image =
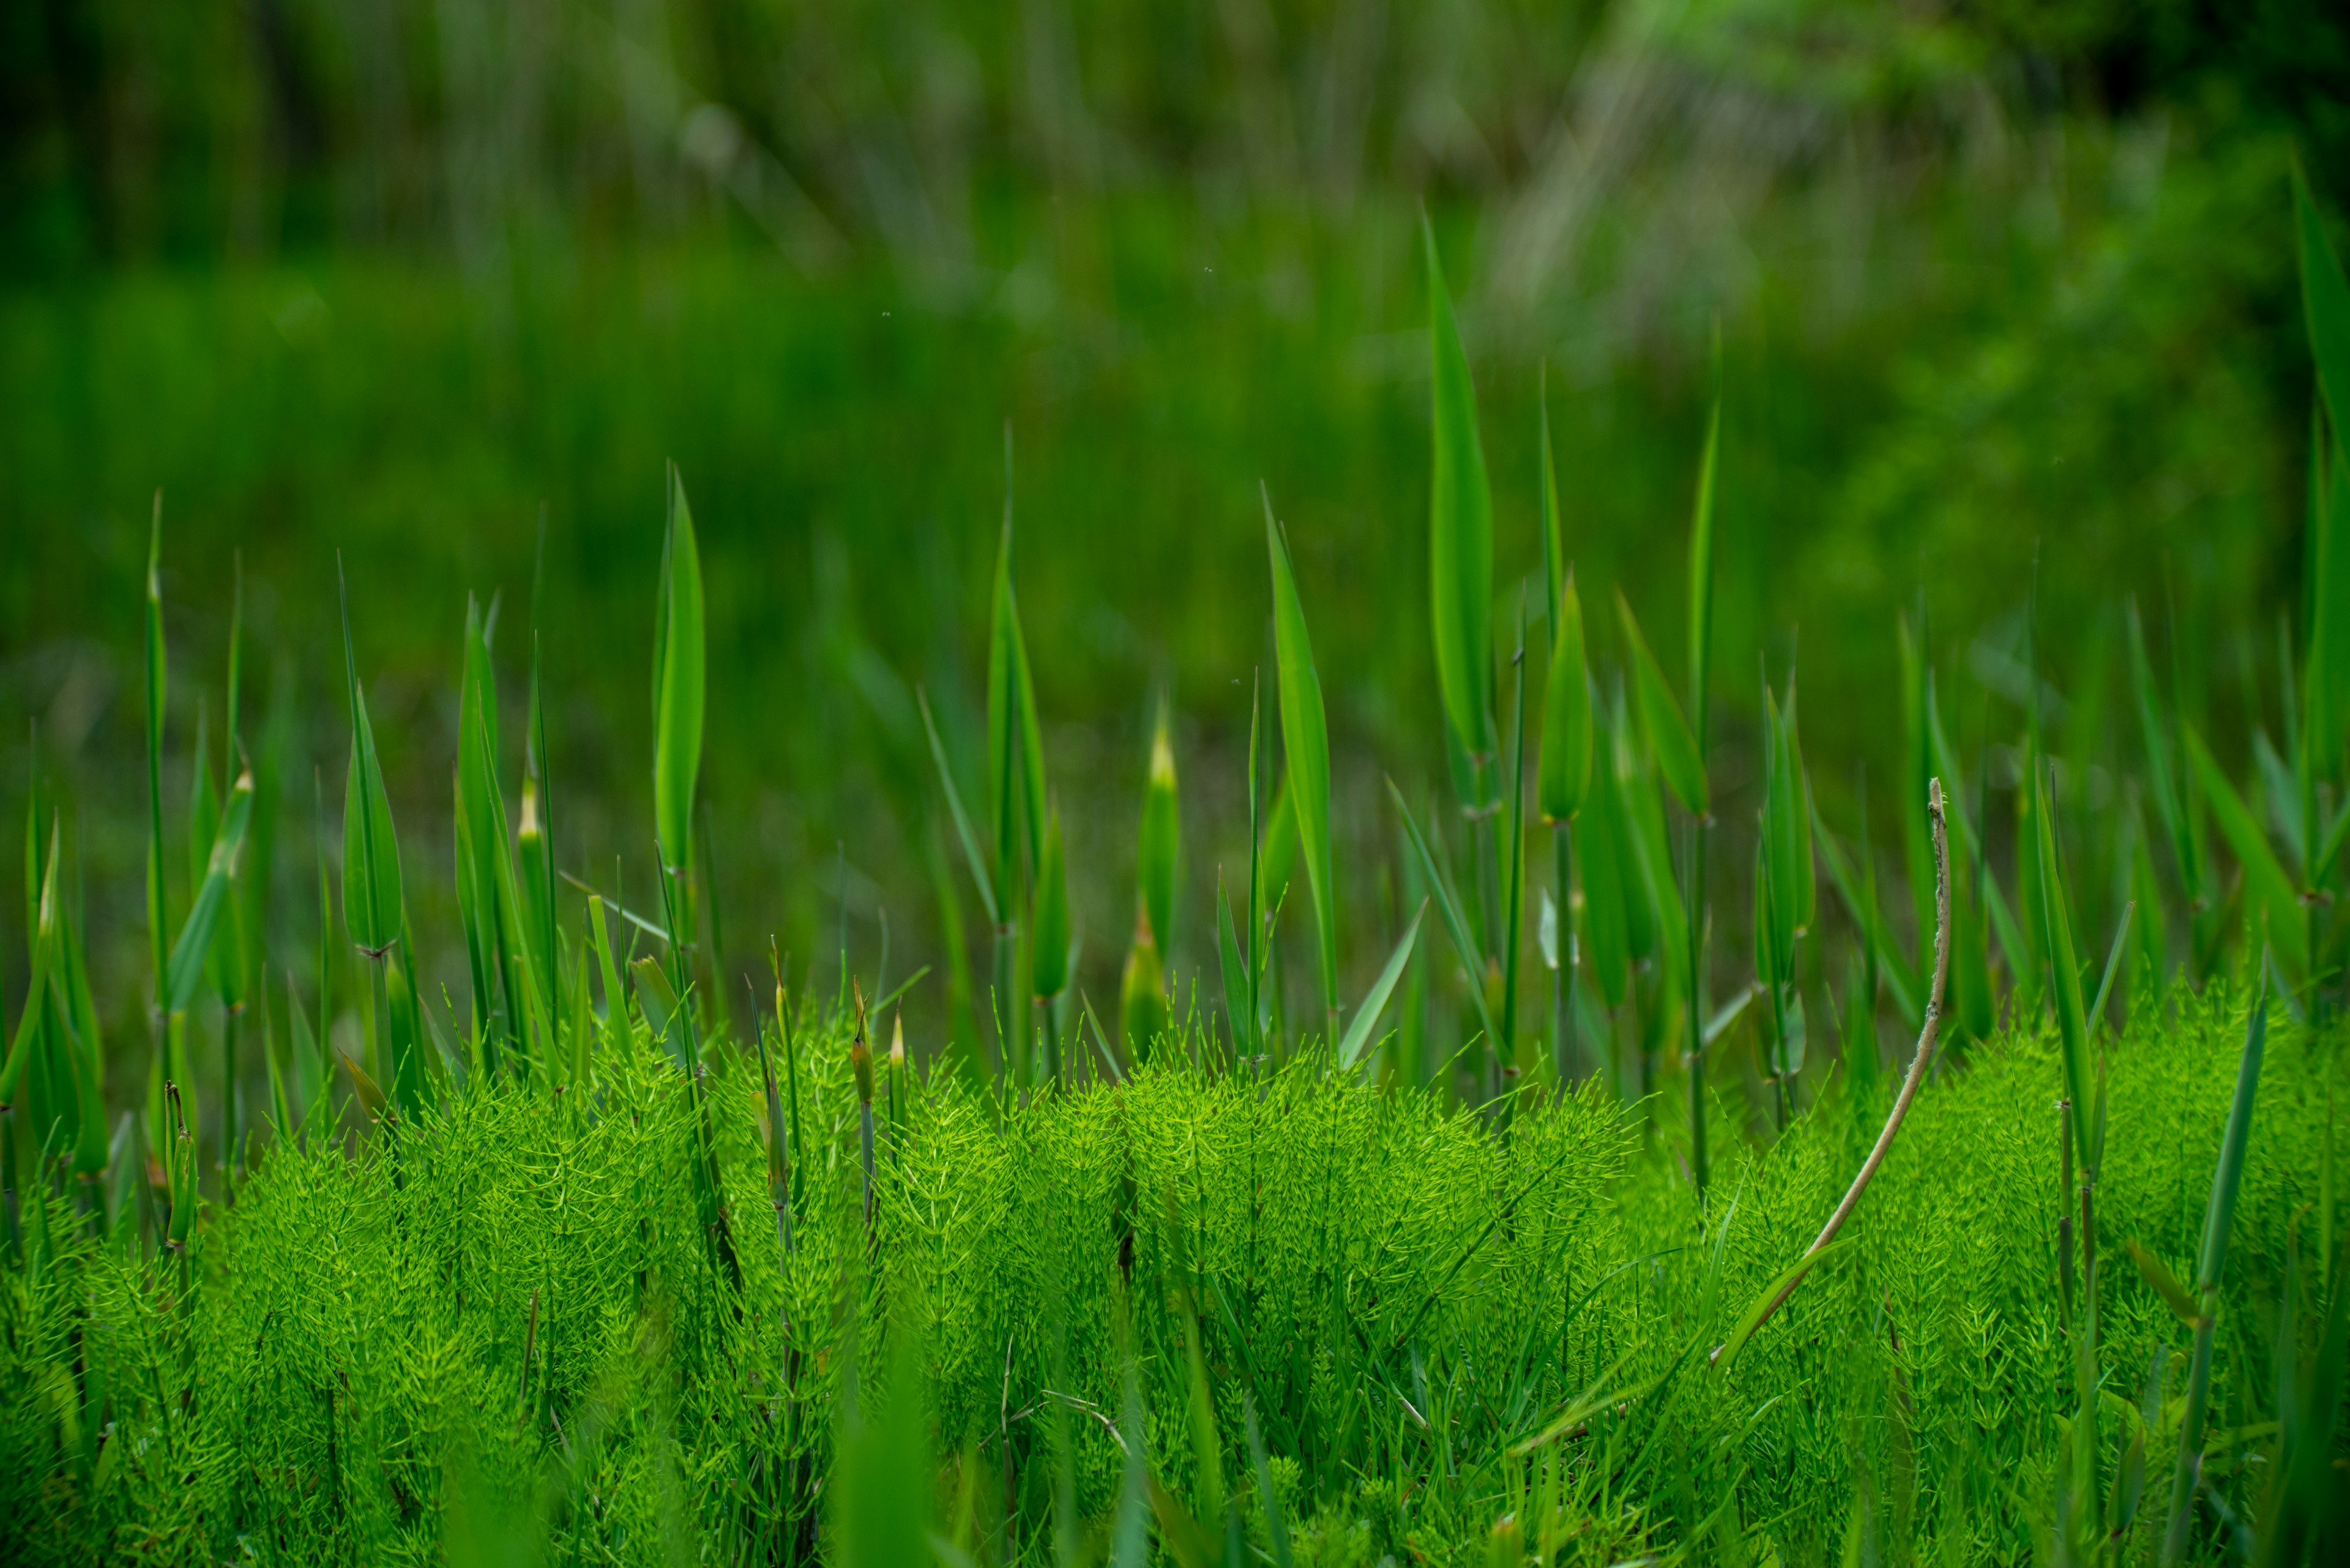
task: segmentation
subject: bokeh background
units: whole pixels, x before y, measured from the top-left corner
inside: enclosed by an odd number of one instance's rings
[[[922,687],[963,756],[975,753],[987,581],[1009,475],[1020,591],[1087,947],[1078,983],[1106,1005],[1132,919],[1132,837],[1154,695],[1174,704],[1188,850],[1176,971],[1203,961],[1215,865],[1245,855],[1238,803],[1251,671],[1270,660],[1260,483],[1289,526],[1336,734],[1350,969],[1374,967],[1395,914],[1381,772],[1423,791],[1443,772],[1424,584],[1429,441],[1423,213],[1457,294],[1497,494],[1497,628],[1534,569],[1537,400],[1546,391],[1569,541],[1587,605],[1624,588],[1679,680],[1684,536],[1719,327],[1725,417],[1716,670],[1724,815],[1744,818],[1761,669],[1800,665],[1805,745],[1825,814],[1848,825],[1871,776],[1892,845],[1898,617],[1923,627],[1961,749],[1997,760],[2021,724],[2033,582],[2048,711],[2106,713],[2072,755],[2127,743],[2112,713],[2123,601],[2135,594],[2161,642],[2193,636],[2185,701],[2234,759],[2277,713],[2276,646],[2297,607],[2310,399],[2286,193],[2296,154],[2330,212],[2350,200],[2350,23],[2324,0],[1847,4],[1845,0],[31,0],[0,15],[0,811],[19,821],[36,763],[84,844],[99,989],[115,1033],[135,1040],[144,959],[139,604],[151,500],[162,491],[172,680],[166,822],[178,843],[199,716],[218,731],[234,563],[246,582],[248,732],[275,749],[272,950],[293,963],[316,942],[312,776],[341,789],[338,555],[432,971],[464,993],[447,871],[458,649],[467,593],[500,597],[499,674],[519,715],[536,556],[560,864],[600,884],[650,883],[650,663],[666,458],[679,462],[702,530],[713,673],[703,786],[731,970],[762,966],[769,931],[804,961],[847,937],[861,965],[939,962],[938,798],[913,701]],[[20,914],[0,904],[0,976],[21,990]]]

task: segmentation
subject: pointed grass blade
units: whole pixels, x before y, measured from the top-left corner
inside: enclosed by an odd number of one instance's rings
[[[2350,285],[2326,235],[2298,159],[2293,161],[2292,179],[2300,278],[2307,334],[2326,409],[2337,438],[2350,424]]]
[[[151,940],[153,984],[159,1010],[164,993],[168,960],[163,862],[164,854],[161,791],[161,764],[167,684],[167,659],[160,584],[160,561],[161,491],[155,492],[144,597],[145,733],[149,790],[149,850],[147,870],[147,911]]]
[[[1558,587],[1552,620],[1553,635],[1540,743],[1536,805],[1545,823],[1571,823],[1582,808],[1589,791],[1594,743],[1594,728],[1581,607],[1570,569]]]
[[[1062,828],[1056,806],[1050,806],[1038,870],[1033,926],[1031,967],[1034,995],[1045,999],[1057,997],[1067,985],[1071,927],[1066,869]]]
[[[1710,794],[1705,773],[1695,739],[1655,657],[1639,629],[1629,603],[1618,589],[1617,599],[1619,619],[1634,676],[1636,700],[1642,727],[1665,782],[1686,810],[1700,816],[1710,814]]]
[[[53,816],[48,853],[43,872],[32,942],[26,997],[4,1064],[0,1064],[0,1108],[15,1106],[37,1045],[41,1023],[47,1005],[50,971],[55,961],[59,920],[57,887],[59,832]],[[14,1170],[5,1173],[12,1184],[17,1179]]]
[[[2043,889],[2043,950],[2048,963],[2058,1026],[2066,1091],[2074,1128],[2075,1147],[2086,1152],[2095,1149],[2094,1100],[2089,1061],[2087,1019],[2081,994],[2079,970],[2056,837],[2056,829],[2043,775],[2035,768],[2032,783],[2034,800],[2034,850]]]
[[[168,964],[164,997],[166,1013],[184,1012],[204,976],[251,813],[255,784],[249,768],[241,771],[222,814],[203,878],[187,919],[172,947]]]
[[[2246,893],[2266,915],[2270,941],[2292,977],[2308,973],[2306,926],[2293,881],[2241,795],[2191,726],[2182,722],[2179,726],[2193,777],[2244,874]]]
[[[1154,726],[1138,846],[1138,894],[1155,946],[1161,955],[1171,951],[1172,923],[1180,845],[1180,825],[1177,774],[1170,740],[1169,705],[1162,697]]]
[[[1365,996],[1336,1050],[1335,1061],[1340,1070],[1350,1068],[1360,1059],[1372,1041],[1374,1029],[1410,960],[1427,909],[1428,900],[1423,898],[1381,972]]]
[[[1428,842],[1399,788],[1391,778],[1387,781],[1389,794],[1404,824],[1409,841],[1427,886],[1432,890],[1440,915],[1459,959],[1471,978],[1469,992],[1482,1030],[1489,1040],[1498,1040],[1481,981],[1485,967],[1451,882],[1432,854]]]
[[[1855,1237],[1844,1237],[1813,1248],[1758,1293],[1749,1308],[1713,1356],[1713,1370],[1725,1376],[1738,1353],[1752,1337],[1783,1296],[1813,1270],[1853,1245]]]
[[[1422,234],[1430,295],[1432,441],[1430,559],[1432,628],[1441,701],[1461,749],[1477,758],[1493,752],[1490,623],[1492,561],[1492,500],[1476,416],[1475,395],[1430,227],[1423,214]]]
[[[1243,1058],[1258,1054],[1256,1023],[1245,960],[1234,929],[1229,898],[1220,875],[1217,905],[1220,967],[1235,1052]]]
[[[982,848],[963,803],[925,693],[918,686],[916,693],[918,707],[953,824],[984,911],[991,925],[1001,925],[993,881],[990,875],[985,851]]]
[[[1701,775],[1708,738],[1710,662],[1712,628],[1713,569],[1717,476],[1721,420],[1721,349],[1719,322],[1715,325],[1712,354],[1715,394],[1709,420],[1691,522],[1689,569],[1689,647],[1690,714],[1693,730],[1693,746]],[[1706,808],[1695,806],[1701,815]]]
[[[363,690],[356,676],[346,589],[344,593],[342,624],[346,658],[347,694],[352,735],[345,800],[343,901],[346,924],[352,943],[372,956],[381,956],[397,940],[401,924],[402,891],[397,846]]]
[[[1271,510],[1269,493],[1264,496],[1266,537],[1272,574],[1281,726],[1287,765],[1288,789],[1317,923],[1320,986],[1326,1012],[1335,1017],[1336,1010],[1336,904],[1330,817],[1331,784],[1328,739],[1323,699],[1286,543]]]
[[[664,867],[674,876],[691,867],[692,806],[702,748],[706,677],[702,583],[695,530],[679,470],[672,462],[667,471],[668,513],[658,607],[654,697],[656,744],[654,775],[656,829]]]

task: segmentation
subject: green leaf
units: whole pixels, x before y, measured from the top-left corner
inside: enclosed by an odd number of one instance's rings
[[[161,760],[167,682],[167,659],[160,587],[160,538],[161,492],[155,493],[144,601],[146,713],[145,734],[148,767],[150,829],[146,894],[153,981],[160,1005],[168,963],[161,793]]]
[[[396,841],[363,690],[357,679],[346,597],[342,616],[346,657],[347,691],[352,734],[345,801],[343,901],[347,930],[354,945],[374,957],[386,953],[400,935],[403,898]]]
[[[2140,1275],[2185,1324],[2193,1328],[2199,1321],[2200,1314],[2193,1296],[2157,1255],[2132,1238],[2126,1240],[2125,1245]]]
[[[1218,940],[1221,973],[1236,1054],[1244,1057],[1257,1054],[1256,1022],[1251,1001],[1249,975],[1232,918],[1230,902],[1220,874],[1218,890]]]
[[[1423,215],[1422,230],[1430,290],[1432,448],[1430,527],[1431,621],[1440,693],[1449,722],[1461,748],[1473,756],[1489,756],[1495,748],[1492,717],[1491,614],[1492,545],[1491,492],[1478,431],[1474,391],[1442,275],[1431,228]]]
[[[1170,736],[1170,718],[1167,702],[1161,701],[1154,728],[1138,846],[1139,899],[1159,952],[1171,951],[1171,929],[1179,855],[1180,826],[1176,768]]]
[[[1593,794],[1588,808],[1579,815],[1572,829],[1583,892],[1583,965],[1596,982],[1603,1001],[1610,1010],[1623,1004],[1628,987],[1631,957],[1627,911],[1627,846],[1630,836],[1620,800],[1620,790],[1612,759],[1615,741],[1603,727],[1595,732],[1595,748],[1602,762],[1593,769]]]
[[[630,967],[635,979],[637,999],[650,1033],[667,1049],[679,1068],[690,1075],[692,1072],[691,1053],[686,1039],[680,998],[658,960],[649,956],[637,959]]]
[[[1032,868],[1040,859],[1045,811],[1041,733],[1013,578],[1013,532],[1008,492],[992,608],[987,701],[990,785],[995,828],[996,877],[1008,907],[1017,903],[1010,890],[1024,862]]]
[[[1855,1237],[1841,1237],[1805,1253],[1758,1293],[1748,1309],[1714,1356],[1713,1370],[1725,1376],[1738,1353],[1754,1334],[1782,1291],[1790,1288],[1808,1272],[1853,1245]]]
[[[1486,1039],[1499,1041],[1487,1004],[1482,980],[1486,969],[1450,878],[1435,858],[1417,822],[1392,779],[1387,780],[1389,794],[1406,827],[1409,842],[1418,861],[1427,886],[1433,890],[1442,919],[1460,960],[1470,977],[1469,992]]]
[[[669,466],[669,514],[662,565],[655,660],[655,808],[660,853],[668,870],[679,874],[691,866],[692,806],[702,748],[705,690],[705,650],[702,585],[694,526],[681,476],[673,462]]]
[[[251,813],[255,784],[249,769],[241,771],[229,796],[212,846],[206,869],[188,918],[170,954],[164,996],[166,1013],[183,1012],[203,977]]]
[[[338,1054],[338,1059],[350,1080],[355,1093],[369,1118],[380,1121],[389,1119],[390,1107],[389,1102],[380,1087],[366,1071],[348,1056]]]
[[[2263,1058],[2267,1026],[2267,1000],[2264,989],[2256,991],[2248,1012],[2245,1044],[2240,1058],[2239,1072],[2207,1208],[2197,1271],[2197,1290],[2207,1294],[2216,1290],[2223,1269],[2234,1208],[2249,1148],[2249,1134]]]
[[[1721,415],[1721,350],[1718,322],[1713,340],[1713,373],[1717,389],[1710,415],[1692,517],[1689,574],[1689,651],[1690,711],[1694,726],[1693,752],[1698,760],[1699,793],[1703,795],[1702,773],[1708,736],[1708,698],[1712,609],[1712,560],[1715,532],[1715,504]],[[1691,806],[1702,814],[1704,806]]]
[[[1336,903],[1331,846],[1329,747],[1322,694],[1285,542],[1265,496],[1266,535],[1272,574],[1281,725],[1292,805],[1317,922],[1322,996],[1326,1012],[1336,1012]]]
[[[15,1105],[37,1042],[47,992],[49,973],[57,949],[59,917],[57,889],[59,831],[53,815],[48,854],[42,876],[32,942],[26,999],[4,1064],[0,1064],[0,1108]]]
[[[1581,607],[1570,570],[1560,586],[1552,622],[1554,630],[1538,766],[1538,808],[1546,823],[1570,823],[1582,808],[1589,792],[1594,731]]]
[[[1035,996],[1047,999],[1057,996],[1067,983],[1070,921],[1063,835],[1056,806],[1049,809],[1037,880],[1031,946],[1033,992]]]
[[[2043,776],[2035,766],[2032,782],[2036,857],[2043,892],[2043,949],[2049,966],[2059,1030],[2066,1091],[2075,1131],[2075,1147],[2089,1160],[2095,1147],[2086,1018],[2082,998],[2078,964],[2056,840],[2056,830]]]
[[[917,701],[932,755],[954,825],[984,911],[991,925],[1001,925],[993,881],[990,875],[986,859],[962,799],[939,732],[923,691],[917,687]]]
[[[2269,941],[2293,976],[2307,974],[2309,960],[2303,911],[2292,880],[2247,806],[2192,727],[2182,721],[2180,726],[2190,770],[2216,821],[2243,870],[2248,901],[2255,902],[2267,917]]]
[[[1893,940],[1892,932],[1875,897],[1873,872],[1865,892],[1837,841],[1820,817],[1815,801],[1809,804],[1815,844],[1831,882],[1850,919],[1873,944],[1881,976],[1894,994],[1896,1005],[1912,1028],[1919,1023],[1918,979]],[[1863,841],[1859,853],[1872,853]]]
[[[1336,1063],[1341,1070],[1351,1066],[1359,1059],[1372,1040],[1372,1032],[1410,959],[1427,908],[1427,899],[1423,899],[1378,979],[1367,993],[1336,1051]]]
[[[2183,888],[2190,901],[2200,897],[2199,871],[2172,771],[2170,734],[2163,714],[2137,607],[2134,599],[2126,607],[2127,642],[2135,699],[2139,721],[2147,783],[2164,834],[2170,844]]]
[[[2350,424],[2350,286],[2327,236],[2297,159],[2292,173],[2300,275],[2307,333],[2324,400],[2337,438]]]
[[[1642,635],[1629,604],[1618,589],[1619,618],[1634,674],[1636,697],[1642,727],[1665,783],[1686,810],[1700,816],[1711,811],[1709,784],[1696,742],[1657,660]]]
[[[1128,1059],[1139,1064],[1148,1061],[1170,1021],[1163,967],[1146,919],[1139,919],[1134,940],[1122,972],[1119,1012],[1121,1032]]]

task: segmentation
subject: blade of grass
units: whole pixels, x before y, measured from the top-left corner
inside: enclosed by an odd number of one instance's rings
[[[2293,978],[2307,975],[2309,962],[2304,923],[2294,886],[2249,808],[2193,729],[2182,721],[2179,726],[2194,779],[2243,871],[2247,895],[2267,916],[2270,941]]]
[[[1336,898],[1331,844],[1329,745],[1322,695],[1287,546],[1264,492],[1266,537],[1272,574],[1281,725],[1300,851],[1304,858],[1317,924],[1320,988],[1331,1039],[1337,1033]]]
[[[254,790],[250,768],[241,771],[230,794],[211,848],[204,875],[185,923],[174,943],[168,962],[164,997],[166,1012],[183,1012],[204,975],[250,816]]]
[[[692,517],[677,465],[671,462],[667,473],[668,514],[660,592],[655,659],[655,815],[659,847],[665,870],[673,877],[684,878],[691,865],[692,806],[701,754],[705,700],[705,654],[702,581]]]
[[[1442,702],[1454,736],[1471,759],[1488,758],[1495,749],[1492,707],[1490,606],[1492,553],[1491,493],[1476,419],[1475,396],[1430,223],[1423,213],[1422,234],[1430,296],[1432,452],[1430,525],[1430,581],[1435,654]]]
[[[2226,1128],[2207,1204],[2196,1279],[2199,1306],[2186,1402],[2181,1419],[2180,1444],[2161,1557],[2165,1568],[2173,1568],[2186,1558],[2194,1499],[2203,1479],[2205,1412],[2210,1390],[2211,1353],[2219,1303],[2219,1283],[2224,1266],[2237,1195],[2249,1147],[2249,1133],[2264,1051],[2267,1024],[2266,988],[2256,986],[2248,1012],[2246,1037]]]
[[[1423,899],[1380,973],[1364,998],[1336,1054],[1336,1064],[1341,1071],[1354,1065],[1371,1041],[1372,1032],[1410,959],[1428,903]]]
[[[1402,794],[1391,778],[1387,781],[1388,793],[1407,829],[1408,838],[1427,884],[1433,891],[1440,912],[1459,959],[1471,976],[1469,992],[1482,1027],[1489,1039],[1497,1038],[1481,981],[1485,969],[1450,879],[1431,853],[1427,841]]]

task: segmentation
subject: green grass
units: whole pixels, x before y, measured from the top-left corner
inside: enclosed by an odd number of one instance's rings
[[[1475,1561],[1504,1514],[1549,1561],[1606,1563],[1657,1548],[1699,1560],[1829,1561],[1858,1527],[1892,1560],[2016,1560],[2045,1532],[2071,1380],[2055,1281],[2057,1049],[2047,1034],[2003,1038],[1924,1093],[1838,1256],[1718,1376],[1702,1355],[1811,1235],[1882,1118],[1883,1096],[1832,1095],[1772,1147],[1721,1157],[1717,1202],[1702,1212],[1665,1145],[1598,1087],[1490,1120],[1424,1091],[1370,1093],[1309,1054],[1266,1075],[1169,1066],[1014,1109],[942,1075],[903,1082],[879,1136],[877,1221],[868,1241],[856,1175],[856,1102],[840,1020],[796,1020],[801,1127],[794,1255],[769,1227],[739,1223],[740,1291],[715,1267],[696,1209],[694,1101],[639,1023],[623,1048],[598,1047],[594,1106],[534,1087],[477,1081],[393,1134],[317,1122],[260,1152],[234,1209],[208,1210],[184,1289],[142,1260],[137,1204],[105,1227],[45,1186],[0,1301],[0,1482],[8,1561],[430,1562],[455,1508],[539,1540],[545,1562],[664,1562],[672,1549],[785,1561],[819,1542],[847,1364],[870,1409],[891,1376],[920,1378],[923,1454],[891,1487],[931,1490],[935,1527],[980,1562],[1099,1556],[1120,1495],[1124,1368],[1139,1376],[1150,1476],[1180,1500],[1199,1497],[1182,1314],[1197,1310],[1225,1486],[1247,1495],[1243,1401],[1253,1403],[1296,1554],[1312,1562]],[[2283,1027],[2262,1077],[2221,1295],[2213,1402],[2220,1495],[2257,1519],[2259,1422],[2275,1419],[2272,1322],[2297,1213],[2306,1251],[2337,1051]],[[2241,1001],[2223,985],[2116,1043],[2099,1224],[2183,1268],[2193,1253],[2241,1034]],[[707,1082],[725,1189],[747,1215],[765,1174],[757,1072],[722,1043]],[[2108,1394],[2133,1406],[2154,1350],[2182,1359],[2188,1333],[2150,1288],[2115,1286],[2104,1329]],[[1081,1542],[1057,1542],[1053,1478],[1066,1472]],[[1578,1434],[1514,1454],[1573,1407]],[[1250,1539],[1265,1548],[1263,1506],[1243,1505]]]
[[[1792,648],[1751,636],[1759,704],[1718,701],[1716,583],[1743,578],[1744,615],[1801,614],[1835,580],[1755,571],[1764,426],[1723,355],[1704,428],[1658,440],[1676,517],[1692,505],[1677,673],[1617,585],[1613,633],[1584,643],[1570,558],[1607,534],[1552,496],[1561,472],[1602,472],[1604,442],[1564,462],[1543,425],[1489,444],[1541,452],[1540,576],[1496,577],[1519,487],[1494,464],[1483,429],[1468,348],[1419,225],[1433,355],[1419,407],[1434,477],[1409,552],[1385,542],[1350,597],[1361,522],[1277,518],[1258,483],[1263,571],[1214,579],[1229,623],[1178,638],[1148,785],[1128,792],[1055,698],[1117,678],[1069,639],[1089,573],[1153,597],[1145,556],[1064,517],[1035,528],[1003,430],[983,697],[963,671],[950,612],[868,634],[843,576],[818,572],[815,678],[794,683],[743,655],[793,601],[761,594],[742,495],[689,509],[683,473],[665,467],[668,525],[629,601],[650,600],[653,679],[645,730],[609,718],[608,680],[541,682],[554,616],[542,554],[526,608],[468,597],[452,701],[432,655],[391,662],[377,637],[420,639],[399,576],[377,568],[340,602],[341,900],[332,897],[330,783],[313,776],[319,919],[283,897],[289,802],[301,800],[295,676],[243,724],[245,591],[232,555],[222,763],[199,695],[183,818],[168,655],[183,601],[147,526],[144,823],[149,974],[133,946],[120,814],[102,785],[61,805],[37,764],[26,815],[26,991],[0,1062],[0,1558],[68,1561],[824,1561],[845,1567],[2331,1559],[2350,1293],[2334,1178],[2350,872],[2350,295],[2308,194],[2295,182],[2296,245],[2316,367],[2299,606],[2273,639],[2241,638],[2238,711],[2210,691],[2200,616],[2165,613],[2158,673],[2135,603],[2074,582],[1970,640],[1931,630],[1952,593],[1865,634],[1900,653],[1902,822],[1916,929],[1894,931],[1879,908],[1847,622],[1797,722]],[[767,975],[731,898],[771,817],[737,808],[778,744],[823,754],[758,784],[786,800],[876,784],[919,858],[936,926],[891,948],[889,892],[852,891],[847,839],[835,840],[835,925],[781,921]],[[1137,938],[1106,1031],[1088,989],[1082,883],[1125,891],[1121,827],[1142,799]],[[1174,722],[1237,713],[1242,680],[1207,686],[1200,647],[1267,657],[1249,682],[1247,769],[1188,741],[1183,776],[1222,831],[1183,836]],[[910,524],[891,591],[952,604],[955,535]],[[1548,835],[1556,871],[1543,961],[1558,971],[1546,1033],[1529,948],[1528,854]],[[854,695],[871,731],[831,753],[794,705]],[[1351,717],[1412,763],[1378,803],[1375,770],[1332,737]],[[523,744],[496,719],[500,645],[530,674]],[[1395,665],[1432,653],[1440,702],[1381,707]],[[416,738],[440,703],[456,717],[448,793],[412,787],[442,759]],[[2047,684],[2050,606],[2094,603],[2069,628],[2068,698]],[[904,498],[902,432],[860,454],[879,496]],[[2098,628],[2129,626],[2132,734]],[[936,679],[910,681],[880,650],[930,637]],[[609,651],[624,649],[611,598],[573,602]],[[1880,1042],[1921,1031],[1900,1098]],[[291,658],[317,600],[256,639]],[[2238,772],[2204,734],[2241,728],[2251,760]],[[966,910],[978,904],[993,961],[981,978]],[[172,838],[184,833],[188,883],[177,896]]]

